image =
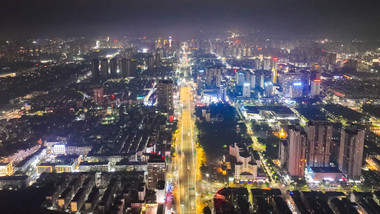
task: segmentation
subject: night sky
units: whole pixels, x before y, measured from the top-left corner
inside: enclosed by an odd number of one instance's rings
[[[34,37],[100,36],[111,35],[166,35],[170,34],[182,38],[190,38],[201,35],[213,36],[228,29],[234,29],[247,31],[258,30],[274,37],[293,38],[377,38],[380,34],[380,15],[379,11],[380,5],[380,0],[228,0],[205,0],[201,1],[181,0],[0,0],[0,39]]]

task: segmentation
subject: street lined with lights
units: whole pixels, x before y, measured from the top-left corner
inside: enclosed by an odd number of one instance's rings
[[[194,127],[192,116],[192,92],[190,87],[185,85],[180,90],[180,101],[182,108],[182,112],[180,120],[181,124],[180,131],[180,141],[178,157],[178,168],[180,195],[180,213],[196,213],[196,172],[196,146],[194,142],[193,135],[193,125]]]

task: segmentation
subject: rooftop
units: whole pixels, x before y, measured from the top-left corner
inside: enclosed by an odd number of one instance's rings
[[[315,173],[341,173],[341,172],[338,168],[334,167],[311,167],[310,169]]]
[[[287,107],[285,106],[244,106],[248,113],[252,113],[257,114],[261,111],[271,111],[277,114],[293,114],[293,111]]]

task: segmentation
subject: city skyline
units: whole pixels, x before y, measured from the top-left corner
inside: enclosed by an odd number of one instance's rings
[[[285,0],[208,0],[204,1],[170,0],[62,0],[6,1],[0,3],[0,213],[51,213],[106,214],[110,213],[149,214],[380,214],[380,31],[378,26],[380,2],[372,0],[323,0],[317,1]]]

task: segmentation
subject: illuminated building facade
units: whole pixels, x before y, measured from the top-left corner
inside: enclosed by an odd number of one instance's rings
[[[278,67],[278,57],[273,57],[272,60],[272,68],[277,71]]]
[[[301,73],[291,72],[280,74],[282,75],[278,77],[278,83],[280,86],[283,92],[285,97],[293,98],[302,96],[303,85],[302,80],[302,75]]]
[[[229,148],[229,153],[230,155],[235,157],[236,158],[236,162],[234,166],[234,177],[235,181],[246,180],[256,180],[257,178],[257,173],[258,165],[252,159],[251,155],[249,154],[245,145],[241,144],[234,143],[234,145],[230,145]]]
[[[311,97],[318,96],[320,95],[321,89],[321,73],[319,72],[312,72],[311,79],[311,88],[310,95]]]
[[[245,76],[243,72],[237,72],[235,73],[236,77],[235,75],[236,79],[236,84],[237,86],[241,86],[241,88],[244,84],[245,80]]]
[[[65,145],[63,144],[55,144],[53,147],[53,153],[56,155],[62,155],[66,154],[65,147]]]
[[[249,79],[251,87],[253,90],[256,86],[256,77],[255,73],[252,73],[250,76],[250,81]]]
[[[0,176],[8,176],[13,175],[14,171],[12,162],[8,163],[0,163]]]
[[[273,96],[273,83],[271,81],[267,81],[266,83],[265,81],[264,87],[265,93],[265,97],[269,97]]]
[[[224,102],[228,101],[227,100],[226,90],[227,92],[227,90],[225,86],[223,85],[221,85],[219,91],[219,99]]]
[[[265,87],[265,78],[264,74],[261,74],[260,77],[260,86],[263,90]]]
[[[277,84],[277,71],[273,66],[272,71],[272,82],[273,84]]]
[[[158,102],[157,106],[160,111],[171,114],[172,113],[174,109],[173,96],[173,81],[171,80],[162,80],[157,83],[157,102]]]
[[[243,88],[243,97],[249,98],[251,93],[251,90],[250,83],[244,83]]]
[[[166,163],[164,157],[160,155],[156,154],[151,154],[148,161],[147,166],[148,173],[147,178],[147,183],[148,181],[147,187],[150,189],[155,189],[157,185],[157,184],[161,179],[161,181],[165,181],[166,169]]]
[[[216,87],[220,87],[221,83],[221,77],[222,69],[220,68],[207,68],[206,71],[206,81],[207,87],[211,87],[209,88]]]
[[[307,163],[309,167],[328,167],[330,159],[330,146],[332,138],[333,130],[333,126],[326,121],[310,121],[307,125],[306,130],[308,138],[308,142]]]
[[[310,96],[312,96],[312,97],[320,95],[320,90],[321,80],[319,79],[314,79],[313,81],[312,79],[311,85],[311,89]]]
[[[348,179],[360,179],[361,173],[364,145],[365,131],[361,129],[356,126],[352,125],[352,126],[347,127],[341,131],[341,138],[339,156],[339,168],[346,177]]]
[[[110,67],[110,75],[113,79],[114,78],[118,76],[118,67],[117,58],[112,58],[110,61],[109,65]]]
[[[263,61],[263,69],[269,71],[271,70],[271,59],[266,57],[265,57]]]
[[[48,173],[52,173],[54,170],[54,164],[47,163],[43,163],[38,166],[37,167],[37,173],[40,174],[44,173],[44,172]]]
[[[305,172],[306,162],[307,137],[306,133],[301,126],[296,125],[294,126],[290,126],[289,128],[288,143],[288,153],[289,151],[288,160],[288,171],[290,175],[290,176],[299,177],[303,177]]]
[[[289,97],[291,98],[295,98],[302,97],[303,90],[303,86],[302,82],[300,82],[296,81],[295,83],[294,81],[290,88],[289,93]]]

